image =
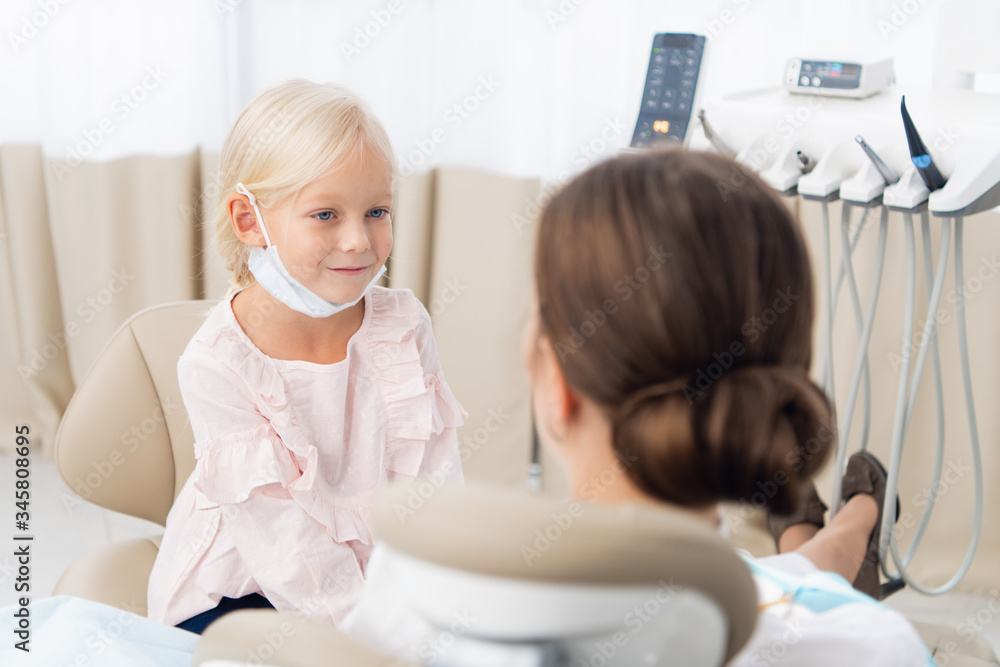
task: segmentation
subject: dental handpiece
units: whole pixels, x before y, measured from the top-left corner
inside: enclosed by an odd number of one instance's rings
[[[874,165],[883,178],[887,186],[895,183],[899,180],[899,176],[895,173],[893,169],[882,160],[866,142],[861,135],[856,135],[855,140]]]
[[[904,95],[901,104],[901,110],[904,127],[911,155],[911,159],[918,171],[928,190],[932,192],[943,187],[946,181],[931,158],[929,151],[923,142],[906,108]]]
[[[796,156],[800,164],[800,169],[803,174],[810,173],[817,163],[811,158],[800,150],[796,152]]]
[[[705,135],[714,148],[724,155],[735,156],[736,152],[725,143],[714,129],[708,122],[704,109],[698,111],[698,117],[701,123]]]

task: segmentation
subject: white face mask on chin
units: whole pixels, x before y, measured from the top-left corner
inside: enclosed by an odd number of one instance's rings
[[[276,299],[293,310],[317,318],[324,318],[357,304],[385,273],[385,264],[356,300],[348,303],[336,303],[328,301],[315,294],[292,277],[284,266],[278,254],[276,246],[271,243],[254,197],[242,183],[236,183],[236,191],[246,196],[254,210],[267,245],[266,249],[255,247],[251,249],[247,264],[249,270],[263,289]]]

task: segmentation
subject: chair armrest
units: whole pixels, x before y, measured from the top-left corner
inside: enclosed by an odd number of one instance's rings
[[[335,664],[339,667],[417,667],[381,653],[329,625],[301,618],[295,615],[271,610],[244,610],[227,614],[207,627],[195,648],[192,658],[192,667],[199,667],[213,660],[237,661],[249,661],[281,667],[313,667],[324,664]]]
[[[136,614],[147,616],[147,594],[149,576],[158,552],[159,537],[116,542],[89,550],[69,565],[55,585],[52,595],[69,595],[94,601],[117,607]]]

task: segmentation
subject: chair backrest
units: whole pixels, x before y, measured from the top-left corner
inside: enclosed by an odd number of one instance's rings
[[[140,311],[123,324],[102,351],[75,392],[62,419],[54,443],[54,457],[61,476],[74,493],[100,506],[163,524],[176,496],[194,467],[193,436],[178,387],[177,360],[216,301],[189,301],[159,305]]]
[[[654,664],[721,665],[735,655],[749,639],[757,618],[757,595],[752,575],[730,544],[706,524],[665,506],[605,505],[538,497],[523,492],[477,487],[437,486],[425,480],[412,487],[389,487],[374,505],[374,526],[377,537],[392,556],[394,579],[411,610],[442,631],[454,624],[456,610],[467,611],[477,620],[464,630],[462,651],[469,657],[480,648],[485,653],[503,646],[548,645],[558,654],[572,658],[567,664]],[[647,662],[657,654],[661,661]]]

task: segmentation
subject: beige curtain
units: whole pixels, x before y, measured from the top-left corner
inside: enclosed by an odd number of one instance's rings
[[[0,397],[0,426],[5,434],[14,434],[14,425],[30,425],[36,446],[49,440],[73,391],[66,348],[72,341],[65,338],[55,258],[49,224],[49,209],[44,182],[44,161],[39,146],[9,146],[0,146],[0,256],[4,257],[0,271],[0,333],[3,379]],[[1,448],[10,449],[13,445],[13,438],[3,437]]]
[[[4,423],[30,423],[37,443],[48,450],[60,417],[74,389],[109,338],[125,319],[139,310],[158,303],[205,297],[208,287],[203,238],[197,227],[201,170],[199,154],[176,157],[133,157],[106,163],[69,164],[44,160],[37,146],[5,146],[0,149],[0,221],[5,235],[3,285]]]
[[[45,161],[38,146],[1,146],[0,155],[0,343],[3,378],[0,411],[4,433],[13,433],[13,424],[31,423],[39,445],[48,446],[73,390],[117,327],[139,309],[169,301],[223,296],[229,280],[212,248],[211,211],[217,195],[216,155],[146,156],[74,167]],[[544,197],[537,179],[517,179],[469,169],[444,168],[407,177],[398,184],[394,247],[389,266],[389,285],[412,289],[431,313],[442,364],[452,389],[470,416],[459,434],[467,477],[511,486],[524,484],[532,439],[527,380],[521,363],[520,341],[529,303],[534,217]],[[987,487],[983,534],[978,554],[962,589],[989,594],[1000,546],[997,438],[1000,424],[992,406],[1000,392],[1000,354],[990,344],[1000,330],[999,290],[992,250],[1000,245],[997,215],[989,212],[968,220],[965,240],[969,337],[978,422]],[[958,364],[952,273],[950,266],[941,309],[951,314],[939,330],[947,410],[946,480],[925,541],[912,566],[915,577],[932,584],[942,583],[959,564],[971,524],[973,489],[968,430]],[[900,214],[890,217],[889,245],[869,357],[872,387],[871,449],[887,462],[901,346],[904,282],[904,240]],[[909,544],[930,489],[936,430],[931,368],[928,363],[907,445],[900,488],[903,517],[902,544]],[[835,332],[835,381],[841,416],[858,343],[847,289],[840,295]],[[878,217],[869,219],[854,256],[863,306],[868,305]],[[820,204],[788,200],[801,214],[817,273],[823,268]],[[761,554],[771,548],[759,518],[731,510],[748,521],[734,521],[734,540]],[[557,466],[545,458],[545,490],[564,495],[568,487]],[[840,257],[840,204],[831,204],[832,256],[835,267]],[[921,242],[917,225],[918,329],[924,313]],[[818,300],[815,369],[819,368],[823,304]],[[817,484],[829,503],[832,473],[830,465]],[[851,432],[853,450],[860,439],[861,408],[858,404]],[[933,252],[937,254],[940,221],[933,219]]]

